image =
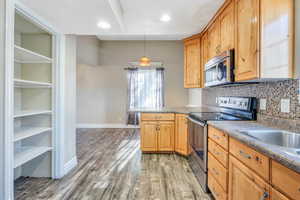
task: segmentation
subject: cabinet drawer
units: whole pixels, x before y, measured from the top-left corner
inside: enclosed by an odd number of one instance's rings
[[[215,128],[211,126],[209,126],[208,129],[208,137],[218,144],[222,146],[224,149],[228,150],[228,135],[222,131]]]
[[[227,180],[228,174],[226,168],[225,168],[213,157],[211,153],[208,153],[208,170],[210,173],[210,174],[214,176],[214,177],[224,190],[225,191],[227,191]]]
[[[175,114],[171,113],[142,113],[141,118],[142,121],[164,121],[162,120],[170,121],[174,121],[175,119]]]
[[[241,161],[248,167],[255,171],[255,172],[266,180],[269,181],[269,158],[259,153],[245,145],[238,141],[234,139],[230,138],[230,153],[233,155]]]
[[[271,181],[272,185],[293,199],[300,199],[300,174],[297,173],[289,169],[274,161],[273,160],[271,166],[272,174]]]
[[[209,172],[208,174],[208,186],[209,188],[216,200],[227,200],[227,195],[226,193],[218,183]]]
[[[210,139],[209,138],[208,145],[208,150],[222,165],[226,168],[228,168],[228,152],[227,152],[217,144]]]
[[[285,196],[273,188],[271,190],[271,200],[291,200]]]

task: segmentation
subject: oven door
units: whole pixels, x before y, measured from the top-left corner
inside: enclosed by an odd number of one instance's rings
[[[189,143],[190,147],[191,145],[192,151],[192,155],[193,159],[197,162],[204,172],[207,172],[207,126],[204,122],[197,121],[191,118],[188,118],[188,123]]]

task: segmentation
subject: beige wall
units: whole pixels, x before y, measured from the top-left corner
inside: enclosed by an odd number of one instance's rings
[[[66,46],[65,57],[66,55],[65,66],[65,89],[64,87],[65,92],[64,113],[64,129],[65,137],[64,141],[65,151],[64,158],[65,164],[76,156],[76,36],[70,35],[66,35],[65,48]]]
[[[125,120],[127,96],[127,85],[126,72],[123,68],[127,67],[129,62],[138,60],[143,54],[143,41],[101,41],[94,37],[82,36],[77,38],[78,53],[77,58],[78,63],[77,68],[77,124],[111,124],[113,123],[124,124]],[[188,91],[183,88],[183,43],[180,41],[147,41],[147,55],[154,61],[163,61],[165,69],[165,98],[167,107],[172,107],[185,106],[188,102]]]
[[[4,72],[4,58],[5,50],[4,52],[5,47],[4,43],[5,39],[4,40],[5,30],[5,0],[0,0],[0,199],[4,199],[4,77],[5,79]]]

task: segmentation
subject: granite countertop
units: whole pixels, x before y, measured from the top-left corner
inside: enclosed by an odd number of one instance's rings
[[[265,129],[280,130],[275,128],[265,126],[256,122],[240,121],[209,121],[208,124],[213,126],[225,132],[232,137],[246,144],[256,150],[271,158],[276,161],[289,168],[299,173],[300,173],[300,155],[298,156],[292,153],[288,152],[282,147],[274,145],[268,144],[259,140],[238,132],[245,129],[250,130]]]
[[[134,112],[151,113],[171,113],[184,114],[188,114],[194,112],[217,112],[218,110],[217,108],[213,107],[172,107],[163,107],[165,108],[155,109],[150,109],[144,108],[129,110],[129,112]]]

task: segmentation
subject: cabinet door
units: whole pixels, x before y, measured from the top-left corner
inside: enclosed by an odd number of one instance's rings
[[[229,196],[228,200],[269,200],[269,196],[270,186],[261,179],[261,178],[235,158],[231,156],[230,155],[229,162]]]
[[[220,21],[217,19],[208,30],[209,49],[208,54],[209,59],[210,59],[216,56],[221,53],[220,36]]]
[[[201,82],[202,80],[202,86],[204,87],[205,80],[205,76],[204,72],[205,68],[205,65],[208,61],[209,60],[208,55],[208,35],[206,31],[202,36],[201,39],[201,59],[202,57],[201,62],[201,73],[202,77]]]
[[[259,77],[259,0],[236,0],[236,45],[236,80],[238,81],[256,79]]]
[[[291,78],[293,77],[294,39],[294,0],[262,0],[261,3],[261,71],[261,78]]]
[[[158,126],[157,122],[142,122],[141,125],[141,150],[145,152],[150,152],[157,151],[157,146],[158,130]]]
[[[159,125],[158,142],[158,151],[162,151],[169,152],[174,151],[174,135],[175,133],[174,122],[160,122]]]
[[[184,47],[184,87],[187,88],[198,88],[202,87],[201,84],[201,66],[200,47],[200,39],[196,39],[190,40],[185,42]]]
[[[187,123],[187,116],[185,115],[181,115],[177,114],[176,117],[176,121],[175,138],[175,151],[179,153],[184,155],[188,155],[189,154],[188,149],[189,151],[188,144],[188,133],[187,128],[188,130]]]
[[[221,52],[223,52],[227,50],[234,49],[235,45],[234,46],[235,32],[235,17],[234,2],[231,2],[220,15],[220,30],[221,30],[220,34],[221,48]]]
[[[271,193],[271,200],[291,200],[285,196],[276,190],[277,189],[272,188]]]

